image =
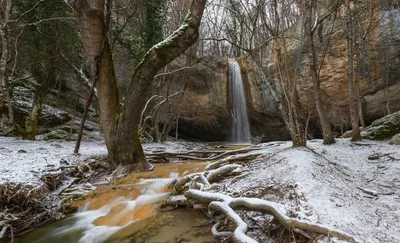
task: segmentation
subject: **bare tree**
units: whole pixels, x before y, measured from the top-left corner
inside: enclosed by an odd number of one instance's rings
[[[114,66],[108,41],[104,17],[105,11],[105,0],[91,1],[87,0],[75,1],[75,8],[77,13],[80,30],[87,60],[94,77],[98,80],[98,90],[100,114],[100,120],[106,143],[110,160],[112,164],[119,167],[118,172],[122,173],[134,170],[147,170],[151,168],[144,155],[139,136],[139,128],[141,113],[146,101],[146,96],[158,71],[177,57],[193,44],[198,39],[198,31],[205,6],[207,0],[196,0],[191,3],[190,10],[181,26],[173,33],[163,41],[154,46],[147,52],[142,61],[135,70],[125,98],[124,105],[120,105],[118,90],[114,70]]]
[[[267,84],[269,90],[274,98],[276,104],[282,115],[282,117],[291,137],[294,146],[306,146],[306,136],[304,126],[301,124],[299,116],[299,102],[297,92],[297,79],[299,79],[299,74],[298,70],[299,64],[298,60],[300,56],[294,58],[288,50],[289,43],[288,40],[293,37],[288,37],[286,32],[293,23],[291,19],[293,15],[299,14],[299,10],[293,2],[273,0],[265,5],[262,0],[258,2],[259,5],[254,7],[255,11],[261,11],[260,17],[247,17],[253,20],[248,26],[249,31],[253,33],[258,32],[260,28],[264,28],[266,32],[262,38],[258,37],[256,45],[254,39],[255,34],[251,34],[248,42],[248,46],[244,49],[255,61],[261,69],[263,81]],[[265,72],[263,50],[267,45],[271,45],[273,50],[272,57],[276,62],[275,68],[276,76],[280,88],[276,91],[274,83],[274,77],[269,77]],[[299,43],[299,47],[302,48],[303,37],[300,35]],[[253,11],[245,11],[249,14]],[[301,51],[299,51],[297,55],[301,55]]]
[[[318,23],[318,12],[316,8],[316,0],[305,1],[305,32],[307,40],[307,48],[309,63],[309,70],[314,87],[314,99],[316,108],[318,113],[319,119],[322,129],[324,144],[331,144],[335,142],[332,131],[330,123],[325,110],[323,104],[321,96],[320,83],[319,74],[317,70],[317,65],[318,61],[314,41],[314,34],[317,29]]]
[[[348,65],[347,76],[348,82],[349,102],[350,114],[352,129],[352,141],[357,141],[362,139],[361,137],[359,123],[359,112],[358,103],[360,99],[357,96],[358,82],[356,82],[354,74],[354,57],[355,53],[354,49],[355,41],[355,32],[353,8],[355,8],[356,4],[357,3],[353,2],[351,7],[350,0],[345,0],[345,12],[346,30],[346,34],[348,57]]]

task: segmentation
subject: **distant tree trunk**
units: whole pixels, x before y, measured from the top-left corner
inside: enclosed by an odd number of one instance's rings
[[[313,12],[316,11],[316,0],[312,0],[310,1],[306,1],[305,6],[306,6],[305,31],[307,38],[307,49],[309,57],[309,68],[312,81],[314,85],[314,96],[315,104],[318,114],[323,134],[324,144],[330,144],[335,143],[331,127],[322,102],[320,88],[320,81],[316,67],[317,59],[315,48],[314,39],[314,31],[316,28],[316,26],[312,26],[312,20]]]
[[[73,113],[71,121],[70,130],[69,134],[71,138],[74,131],[76,116],[77,105],[76,103],[73,107]]]
[[[346,34],[348,54],[348,72],[347,77],[348,81],[349,103],[351,121],[352,129],[352,141],[357,141],[362,139],[361,137],[359,125],[359,111],[357,103],[360,100],[357,100],[357,95],[356,84],[354,78],[354,35],[353,28],[354,30],[352,11],[350,7],[350,0],[345,0],[345,7],[346,27],[347,29]]]
[[[174,114],[170,114],[170,115],[166,121],[164,122],[162,132],[160,141],[163,143],[167,141],[168,137],[168,135],[170,132],[171,131],[174,118]]]
[[[356,70],[355,87],[356,93],[355,91],[357,102],[357,106],[359,118],[359,123],[362,127],[366,127],[362,110],[360,90],[360,84],[359,84],[362,73],[361,67],[363,63],[362,55],[363,56],[362,50],[362,46],[364,46],[364,43],[365,39],[361,37],[362,35],[363,28],[361,26],[363,25],[359,11],[357,1],[354,1],[353,11],[354,13],[354,25],[353,23],[354,29],[354,36],[356,63]]]
[[[39,120],[40,114],[42,110],[42,106],[43,100],[42,93],[39,87],[35,93],[34,101],[32,107],[31,113],[28,116],[25,121],[25,132],[24,139],[33,140],[35,140],[35,137],[37,133],[38,122]]]
[[[178,141],[178,137],[179,125],[179,120],[180,114],[179,112],[176,118],[175,129],[175,141]]]
[[[110,160],[115,166],[119,166],[120,174],[134,170],[147,170],[151,168],[144,155],[139,136],[139,129],[141,113],[144,107],[147,95],[150,90],[154,77],[158,71],[181,54],[195,42],[199,35],[198,31],[205,6],[207,0],[193,0],[188,14],[182,26],[165,40],[153,47],[147,52],[142,61],[135,70],[127,92],[124,105],[120,109],[118,92],[112,57],[105,31],[104,16],[104,10],[105,0],[90,1],[86,0],[77,0],[74,5],[77,12],[79,25],[87,59],[93,73],[98,75],[98,97],[100,112],[100,120]]]
[[[0,21],[0,36],[2,44],[2,48],[0,62],[0,105],[3,105],[3,101],[6,100],[8,108],[8,116],[10,125],[14,125],[14,115],[11,100],[10,88],[8,80],[7,69],[7,63],[9,56],[10,45],[9,44],[9,35],[8,24],[11,12],[11,8],[12,2],[11,0],[5,0],[5,8],[3,13],[3,17]]]
[[[288,62],[289,60],[286,39],[283,33],[282,44],[276,43],[278,46],[277,57],[278,55],[278,70],[281,87],[282,113],[284,119],[290,134],[292,141],[294,147],[305,147],[307,144],[306,134],[303,132],[305,131],[301,126],[299,120],[298,114],[299,104],[297,93],[296,73],[293,68],[289,66]]]

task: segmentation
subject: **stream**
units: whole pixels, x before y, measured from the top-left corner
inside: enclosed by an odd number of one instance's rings
[[[177,163],[157,164],[153,171],[132,174],[119,180],[114,181],[109,185],[100,185],[84,200],[73,202],[72,207],[77,208],[77,212],[59,221],[47,224],[17,238],[14,242],[20,243],[31,242],[35,243],[54,242],[72,243],[79,242],[90,243],[115,242],[214,242],[210,229],[209,219],[200,211],[180,209],[170,210],[159,210],[159,203],[170,196],[172,189],[168,187],[174,179],[198,171],[202,171],[207,163],[193,162],[185,163]]]

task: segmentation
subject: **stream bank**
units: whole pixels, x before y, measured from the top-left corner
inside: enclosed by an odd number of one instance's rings
[[[189,146],[176,144],[152,145],[152,158],[163,160],[160,156],[187,158],[197,154],[200,162],[195,163],[195,169],[192,163],[178,163],[156,164],[156,171],[136,174],[114,181],[111,185],[97,186],[96,190],[90,193],[85,201],[72,203],[73,208],[81,207],[81,212],[74,215],[74,220],[85,214],[90,214],[112,203],[124,202],[124,206],[105,209],[93,218],[86,217],[86,230],[101,229],[90,234],[95,238],[86,238],[82,231],[76,233],[81,242],[157,242],[164,235],[170,237],[166,242],[184,242],[183,234],[195,236],[199,234],[209,237],[211,232],[217,242],[231,242],[233,236],[238,241],[244,236],[256,242],[291,242],[294,238],[298,242],[344,242],[327,233],[319,234],[313,233],[314,226],[310,231],[302,229],[288,230],[276,214],[263,210],[252,211],[260,205],[272,205],[286,218],[324,228],[350,238],[349,242],[400,242],[400,236],[398,231],[400,219],[400,181],[398,175],[400,168],[400,153],[398,145],[392,145],[385,141],[376,141],[366,140],[352,144],[348,139],[338,139],[336,144],[328,146],[322,145],[322,140],[310,140],[307,148],[292,148],[290,142],[277,142],[265,143],[253,148],[255,150],[240,149],[240,154],[227,154],[216,149],[210,152],[205,157],[198,155],[199,149],[193,144]],[[141,200],[138,191],[145,203],[138,209],[128,212],[123,208]],[[170,205],[162,210],[175,209],[177,205],[184,205],[177,210],[164,212],[154,215],[161,205]],[[171,181],[175,189],[182,188],[181,192],[169,197]],[[125,219],[111,222],[122,211]],[[245,207],[236,208],[233,203],[248,202]],[[187,228],[175,223],[181,219],[186,220]],[[247,231],[237,237],[238,229],[243,229],[245,223]],[[154,201],[148,200],[161,193],[166,193]],[[70,228],[75,224],[70,221],[62,223]],[[211,184],[207,186],[201,175],[205,177]],[[187,150],[177,150],[177,146],[184,146]],[[204,146],[199,150],[208,151],[210,147]],[[164,169],[175,165],[174,171]],[[221,171],[228,171],[229,167],[230,172],[222,176]],[[237,229],[238,218],[243,221]],[[111,234],[100,236],[99,231]],[[208,212],[210,219],[202,214]],[[185,210],[189,206],[196,210]],[[227,206],[233,210],[227,213]],[[91,203],[87,206],[82,208],[87,202]]]
[[[185,174],[203,170],[206,163],[202,163],[179,163],[157,164],[154,171],[136,173],[114,181],[108,185],[101,185],[87,195],[85,199],[70,202],[70,210],[78,212],[62,220],[48,225],[19,238],[15,242],[45,242],[56,240],[62,242],[130,242],[214,242],[210,229],[211,225],[208,223],[208,219],[202,212],[182,209],[174,210],[164,208],[160,211],[158,202],[166,200],[169,196],[172,189],[169,185],[179,176]]]

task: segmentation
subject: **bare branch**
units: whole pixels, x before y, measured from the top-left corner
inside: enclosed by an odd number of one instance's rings
[[[181,71],[194,68],[198,66],[200,64],[195,64],[197,65],[190,66],[186,66],[172,71],[158,74],[157,75],[156,74],[154,78],[157,78],[163,76],[171,75]]]

